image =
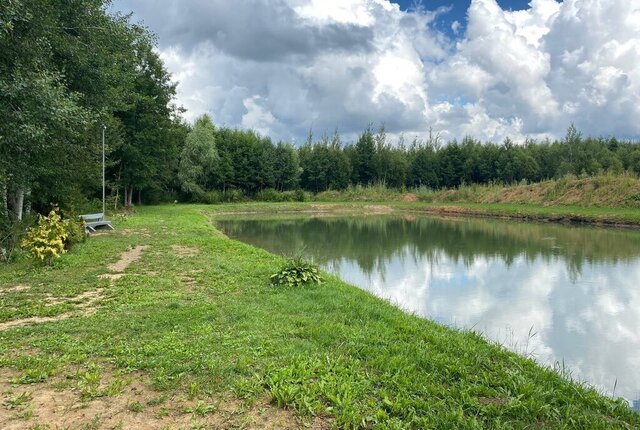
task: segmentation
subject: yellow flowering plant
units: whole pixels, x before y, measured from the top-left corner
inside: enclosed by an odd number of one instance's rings
[[[52,265],[54,259],[59,257],[65,250],[65,241],[68,235],[67,229],[60,215],[53,209],[48,216],[39,216],[38,224],[28,230],[26,235],[21,245],[35,258],[41,261],[48,266]]]

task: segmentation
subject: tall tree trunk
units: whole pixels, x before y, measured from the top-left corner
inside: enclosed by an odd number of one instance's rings
[[[22,220],[23,218],[24,194],[25,195],[24,191],[25,190],[19,189],[16,194],[15,199],[15,204],[14,209],[16,216],[17,220]]]
[[[127,207],[128,205],[128,187],[126,184],[124,187],[124,207]]]
[[[5,217],[8,218],[9,216],[9,205],[8,192],[8,188],[6,184],[5,183],[2,187],[2,196],[3,212]]]
[[[121,184],[121,174],[122,166],[120,166],[120,169],[118,173],[118,177],[116,183],[116,197],[114,205],[114,210],[117,210],[119,201],[119,196],[120,186],[117,184]],[[125,199],[125,203],[126,205],[126,201]]]
[[[30,215],[31,211],[31,200],[30,198],[31,194],[31,190],[30,188],[25,191],[25,197],[26,199],[24,203],[24,212],[26,216]]]
[[[133,198],[134,188],[132,185],[129,189],[127,197],[127,201],[126,205],[127,207],[131,207]]]

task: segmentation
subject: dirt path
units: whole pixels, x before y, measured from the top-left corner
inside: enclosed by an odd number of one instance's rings
[[[118,261],[108,266],[108,269],[113,272],[122,272],[130,265],[141,258],[143,252],[150,247],[147,245],[140,245],[122,253]]]

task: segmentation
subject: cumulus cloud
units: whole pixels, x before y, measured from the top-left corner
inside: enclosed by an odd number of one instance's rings
[[[467,25],[451,24],[457,38],[451,39],[436,29],[435,23],[447,10],[428,11],[421,7],[407,12],[387,0],[240,0],[232,2],[221,0],[166,0],[161,8],[152,0],[116,0],[113,8],[125,12],[134,10],[134,19],[142,19],[160,38],[159,52],[179,84],[179,102],[187,108],[189,120],[208,111],[220,125],[252,127],[277,139],[301,140],[311,127],[317,134],[337,128],[350,139],[370,123],[384,123],[391,134],[424,135],[431,127],[447,138],[459,138],[469,134],[484,140],[498,141],[508,136],[518,140],[526,137],[561,136],[571,121],[586,134],[640,137],[640,0],[564,0],[532,0],[528,10],[504,11],[495,0],[471,0]]]

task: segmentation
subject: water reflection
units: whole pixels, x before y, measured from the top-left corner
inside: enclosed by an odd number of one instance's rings
[[[408,216],[402,217],[379,216],[371,217],[305,218],[291,216],[276,218],[249,218],[238,220],[220,220],[219,225],[228,235],[277,253],[290,254],[302,249],[317,262],[346,280],[415,313],[448,324],[482,331],[487,336],[521,353],[530,354],[544,364],[564,363],[576,378],[588,381],[608,393],[614,393],[632,400],[640,398],[640,331],[640,231],[605,229],[470,219],[444,219]]]

